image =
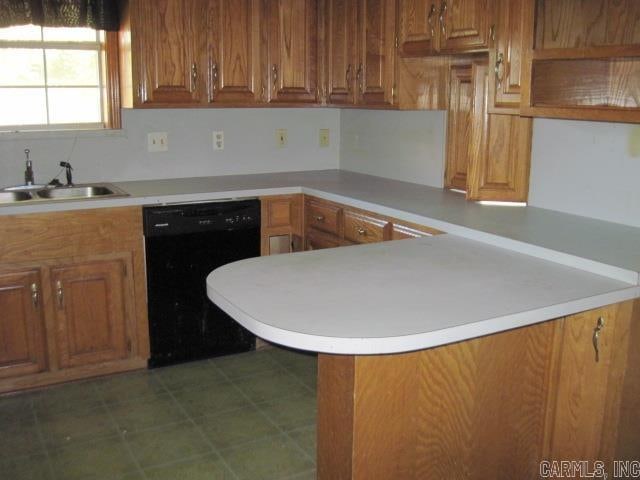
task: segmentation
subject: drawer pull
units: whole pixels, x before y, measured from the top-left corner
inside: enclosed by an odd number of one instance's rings
[[[358,226],[356,230],[358,234],[362,236],[366,236],[367,235],[367,231],[363,228]]]
[[[594,328],[593,339],[593,344],[595,352],[595,358],[596,362],[599,362],[599,344],[600,334],[605,324],[605,321],[603,317],[598,317],[596,327]]]
[[[30,288],[31,288],[32,301],[34,308],[38,309],[39,303],[39,295],[38,286],[36,283],[32,283]]]
[[[325,218],[325,217],[321,215],[316,215],[318,216],[314,216],[314,219],[318,222],[324,222]]]
[[[56,294],[58,302],[58,305],[61,310],[64,306],[64,295],[62,283],[59,279],[56,283]]]

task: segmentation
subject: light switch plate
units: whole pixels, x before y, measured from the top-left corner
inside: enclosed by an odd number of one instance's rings
[[[284,148],[287,144],[288,140],[287,129],[282,128],[280,129],[276,129],[276,145],[280,148]]]
[[[163,152],[168,151],[168,136],[167,132],[153,132],[148,134],[147,138],[148,142],[148,152]]]
[[[224,132],[222,131],[213,131],[213,149],[214,151],[219,150],[224,150]]]
[[[323,148],[331,146],[330,145],[330,130],[327,128],[321,128],[319,131],[319,146]]]

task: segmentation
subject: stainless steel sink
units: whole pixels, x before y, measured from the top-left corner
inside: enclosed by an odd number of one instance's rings
[[[32,194],[26,191],[0,191],[0,204],[5,203],[13,203],[26,201],[34,199],[33,198]]]
[[[124,194],[113,186],[101,185],[77,185],[79,186],[53,188],[40,190],[36,192],[37,196],[44,199],[78,199],[122,195]]]

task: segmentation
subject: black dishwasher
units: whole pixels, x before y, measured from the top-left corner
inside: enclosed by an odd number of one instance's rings
[[[150,368],[255,349],[255,336],[241,326],[209,300],[206,294],[206,277],[214,269],[230,262],[260,255],[260,200],[245,200],[148,207],[143,208],[146,254],[148,306],[151,355],[148,363]]]

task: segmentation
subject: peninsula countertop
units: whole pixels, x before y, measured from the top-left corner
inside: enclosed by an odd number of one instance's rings
[[[242,260],[216,269],[207,278],[208,297],[242,325],[260,337],[285,346],[327,353],[348,354],[379,354],[404,352],[429,348],[516,328],[640,297],[640,286],[631,284],[449,234],[430,237]]]
[[[564,264],[632,283],[639,283],[640,261],[640,228],[627,226],[533,207],[514,208],[482,205],[466,201],[462,195],[441,189],[340,170],[294,172],[122,182],[111,182],[128,193],[130,197],[84,201],[57,201],[5,206],[0,206],[0,216],[27,213],[136,205],[150,205],[293,193],[305,193],[412,222],[424,224],[452,234]]]

